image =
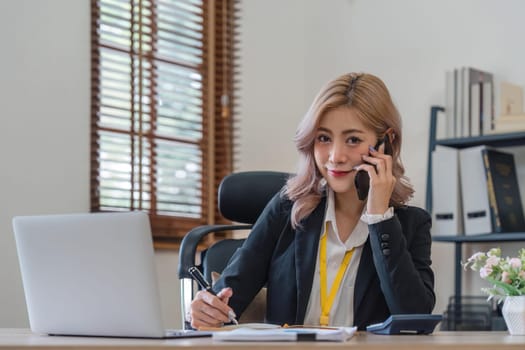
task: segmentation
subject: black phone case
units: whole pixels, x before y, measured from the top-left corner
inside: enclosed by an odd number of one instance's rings
[[[356,173],[354,180],[355,185],[357,193],[359,200],[365,200],[367,197],[369,189],[369,184],[370,180],[367,172],[363,170],[361,170]],[[385,143],[385,147],[384,151],[386,154],[392,155],[392,148],[387,134],[384,138],[378,141],[374,148],[375,148],[377,151],[381,144]]]

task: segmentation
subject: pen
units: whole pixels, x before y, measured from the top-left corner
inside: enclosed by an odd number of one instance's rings
[[[196,280],[199,285],[208,292],[216,296],[216,294],[212,288],[210,284],[204,277],[198,268],[194,266],[193,266],[188,269],[188,271],[192,277]],[[228,314],[229,320],[235,324],[238,325],[238,321],[236,320],[236,316],[233,310],[230,310]]]

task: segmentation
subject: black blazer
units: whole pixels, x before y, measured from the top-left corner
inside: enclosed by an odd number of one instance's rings
[[[309,216],[303,220],[301,229],[292,229],[290,219],[292,202],[277,194],[269,203],[255,224],[245,243],[234,255],[214,287],[217,292],[224,287],[231,287],[234,291],[229,303],[239,317],[263,285],[267,287],[267,322],[278,324],[303,324],[313,282],[318,246],[325,213],[326,197],[322,198],[321,202]],[[364,246],[356,277],[354,299],[354,323],[360,330],[371,324],[383,321],[391,314],[416,313],[431,313],[435,303],[434,276],[430,267],[431,239],[430,233],[431,219],[427,212],[419,208],[406,206],[395,210],[394,218],[369,226],[369,236]]]

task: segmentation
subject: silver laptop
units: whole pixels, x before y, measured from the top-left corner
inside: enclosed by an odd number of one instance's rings
[[[209,335],[204,332],[178,331],[166,332],[163,326],[152,242],[148,215],[142,212],[127,212],[33,216],[19,216],[12,219],[31,330],[37,333],[64,335],[106,336],[159,338]]]

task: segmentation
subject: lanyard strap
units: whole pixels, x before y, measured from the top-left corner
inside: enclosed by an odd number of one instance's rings
[[[331,287],[328,297],[327,296],[327,266],[326,253],[328,222],[325,227],[325,231],[321,237],[320,242],[320,298],[321,308],[320,325],[325,326],[329,326],[329,315],[338,290],[339,290],[342,279],[347,267],[354,252],[354,248],[345,252],[345,254]]]

